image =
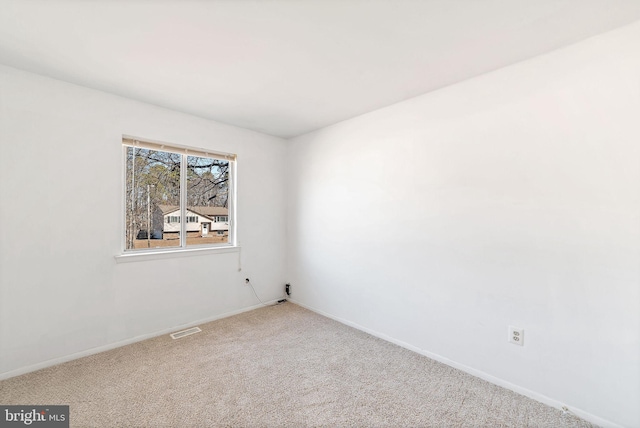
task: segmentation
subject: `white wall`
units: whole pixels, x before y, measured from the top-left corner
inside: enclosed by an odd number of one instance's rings
[[[285,279],[284,198],[283,162],[286,148],[284,140],[201,119],[5,67],[0,67],[0,278],[0,377],[6,377],[96,348],[101,349],[143,336],[252,307],[258,303],[243,279],[248,275],[264,301],[282,297]],[[117,264],[113,256],[121,253],[122,219],[122,134],[238,154],[238,235],[242,249],[242,272],[238,272],[238,253],[212,254],[179,258]]]
[[[640,126],[640,22],[558,51],[291,140],[288,155],[288,268],[294,301],[489,378],[552,404],[564,404],[582,416],[601,423],[640,427]],[[507,344],[507,325],[525,328],[525,347]]]

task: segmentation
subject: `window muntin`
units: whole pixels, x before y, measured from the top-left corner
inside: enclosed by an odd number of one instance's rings
[[[124,137],[125,155],[125,251],[161,248],[183,248],[193,246],[215,246],[233,244],[232,222],[228,221],[233,216],[233,180],[235,156],[211,153],[160,144]],[[216,222],[216,217],[222,217],[228,220],[221,225]],[[163,150],[153,150],[160,146]],[[198,155],[189,155],[195,151]]]

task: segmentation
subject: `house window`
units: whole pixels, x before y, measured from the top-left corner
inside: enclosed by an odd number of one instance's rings
[[[215,219],[216,222],[227,222],[228,220],[228,216],[216,216]]]
[[[235,155],[215,153],[146,141],[123,136],[125,172],[125,251],[174,248],[179,249],[194,246],[209,246],[234,245],[231,220],[223,231],[224,240],[214,235],[201,233],[201,224],[217,217],[233,218]]]

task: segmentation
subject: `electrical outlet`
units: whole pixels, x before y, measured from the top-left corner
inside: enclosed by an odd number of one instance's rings
[[[524,330],[520,328],[511,326],[509,326],[509,330],[508,331],[509,335],[508,337],[508,341],[516,345],[523,346],[524,344]]]

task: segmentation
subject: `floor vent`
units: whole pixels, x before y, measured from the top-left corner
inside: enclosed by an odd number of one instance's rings
[[[177,332],[170,334],[171,338],[173,339],[177,339],[190,335],[200,332],[201,332],[201,329],[197,327],[194,327],[189,329]]]

